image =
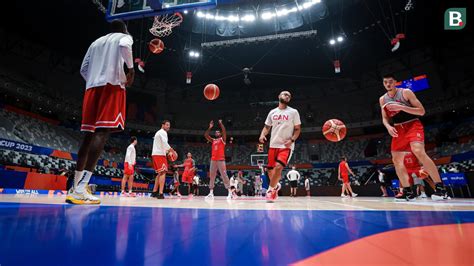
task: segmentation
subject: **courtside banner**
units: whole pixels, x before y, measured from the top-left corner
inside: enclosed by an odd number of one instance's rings
[[[445,185],[460,186],[467,185],[467,181],[464,173],[442,173],[441,177],[443,182]]]

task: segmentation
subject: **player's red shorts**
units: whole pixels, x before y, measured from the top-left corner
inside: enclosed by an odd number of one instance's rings
[[[82,120],[81,131],[94,132],[99,128],[107,128],[114,129],[111,131],[119,131],[124,130],[126,109],[126,90],[120,87],[120,85],[114,85],[108,84],[104,86],[91,88],[87,89],[84,96],[82,112]]]
[[[349,175],[347,174],[342,174],[341,172],[341,176],[343,183],[349,183]]]
[[[398,137],[393,137],[391,144],[391,151],[405,151],[410,152],[411,150],[410,143],[415,142],[419,142],[424,143],[424,129],[422,123],[417,119],[412,121],[401,124],[395,125],[395,129],[396,129],[398,133]]]
[[[166,156],[164,155],[152,155],[153,165],[153,167],[156,173],[160,174],[168,171],[168,161]]]
[[[127,163],[129,162],[125,162],[124,165],[124,174],[127,175],[134,175],[134,165],[131,165]]]
[[[276,162],[279,162],[281,165],[286,166],[291,158],[292,154],[292,150],[289,148],[269,148],[268,155],[268,163],[267,168],[271,168],[275,167]]]
[[[184,171],[182,175],[182,182],[185,183],[192,183],[192,182],[194,175],[194,171]]]

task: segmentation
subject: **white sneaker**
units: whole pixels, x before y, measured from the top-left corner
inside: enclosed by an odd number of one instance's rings
[[[73,192],[68,195],[67,194],[66,201],[67,203],[74,204],[82,205],[87,204],[100,204],[100,199],[86,192],[82,193],[78,193],[74,191]]]
[[[341,194],[341,198],[343,198],[348,197],[344,194]]]
[[[214,194],[213,193],[209,193],[206,197],[207,198],[214,198]]]
[[[100,203],[100,199],[98,197],[94,196],[87,191],[84,193],[85,195],[86,200],[93,202],[99,202],[96,204]]]
[[[358,195],[359,194],[353,193],[352,192],[352,197],[357,197]]]
[[[427,198],[427,196],[425,192],[422,192],[421,194],[421,198]]]
[[[232,199],[233,197],[232,193],[230,192],[229,191],[227,198],[228,199]]]

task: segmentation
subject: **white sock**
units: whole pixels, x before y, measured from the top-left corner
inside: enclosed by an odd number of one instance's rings
[[[85,191],[85,187],[89,182],[90,179],[92,175],[92,172],[85,170],[83,172],[82,179],[80,179],[76,187],[75,191],[78,193],[84,193]]]
[[[213,189],[211,189],[209,194],[213,194]]]
[[[75,171],[74,179],[73,190],[75,190],[76,189],[80,179],[81,179],[84,171]]]

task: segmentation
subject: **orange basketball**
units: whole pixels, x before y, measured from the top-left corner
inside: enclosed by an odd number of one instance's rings
[[[337,142],[343,140],[346,135],[346,128],[345,124],[341,121],[337,119],[330,119],[324,123],[322,130],[323,134],[327,140],[334,142]]]
[[[173,149],[171,147],[167,154],[167,156],[168,160],[173,162],[177,160],[178,159],[178,155],[176,151]]]
[[[207,100],[214,100],[218,98],[220,93],[219,87],[217,85],[213,84],[209,84],[205,86],[204,91],[204,95]]]
[[[157,38],[151,40],[148,46],[151,53],[152,52],[154,54],[158,54],[162,52],[164,49],[164,44],[162,40]]]

